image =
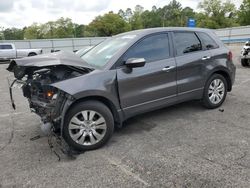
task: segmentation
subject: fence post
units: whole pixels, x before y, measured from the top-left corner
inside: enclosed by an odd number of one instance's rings
[[[232,26],[229,30],[229,41],[228,46],[230,46],[231,40]]]
[[[74,39],[72,37],[72,43],[73,51],[75,51]]]
[[[52,48],[53,51],[54,49],[54,44],[53,40],[51,40]]]
[[[31,41],[29,39],[29,47],[31,50]]]

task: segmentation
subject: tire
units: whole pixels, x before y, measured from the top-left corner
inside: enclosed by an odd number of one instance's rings
[[[84,101],[86,102],[81,102],[73,106],[66,115],[62,132],[63,132],[63,139],[67,142],[69,146],[79,151],[84,151],[97,149],[104,145],[111,137],[113,133],[114,129],[114,119],[112,114],[110,110],[107,106],[100,102],[96,101]]]
[[[204,106],[209,109],[212,109],[217,108],[220,106],[221,106],[225,99],[227,94],[227,90],[228,86],[225,77],[219,74],[213,74],[207,81],[204,90],[203,97],[202,101]]]
[[[248,61],[247,59],[241,59],[241,65],[244,67],[249,66]]]
[[[32,52],[28,54],[28,57],[32,56],[36,56],[37,54],[33,52]]]

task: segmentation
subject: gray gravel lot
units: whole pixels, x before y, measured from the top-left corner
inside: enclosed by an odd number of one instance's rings
[[[16,100],[17,110],[13,111],[10,104],[7,81],[6,77],[11,75],[4,69],[8,66],[4,64],[0,65],[0,152],[0,187],[250,187],[250,84],[250,68],[244,68],[239,65],[238,57],[234,56],[237,69],[236,82],[232,91],[221,108],[224,112],[219,111],[219,109],[211,110],[204,109],[197,101],[184,103],[160,110],[138,116],[127,121],[122,129],[116,131],[110,142],[104,147],[98,150],[84,153],[78,156],[76,160],[70,160],[64,157],[60,163],[51,151],[45,137],[31,142],[30,138],[40,134],[39,118],[30,112],[26,101],[22,96],[21,91],[17,90],[14,95]],[[239,52],[239,48],[234,48],[235,54]]]

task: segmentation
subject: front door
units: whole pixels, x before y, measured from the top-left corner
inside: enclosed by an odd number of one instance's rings
[[[171,44],[168,33],[161,33],[157,34],[151,35],[145,37],[138,42],[130,48],[122,58],[123,63],[128,59],[133,58],[143,58],[147,61],[144,67],[133,68],[130,72],[124,65],[117,69],[117,73],[118,87],[120,98],[120,103],[126,117],[127,118],[136,114],[144,112],[158,108],[174,101],[176,97],[177,93],[176,78],[176,65],[175,60],[170,49]]]

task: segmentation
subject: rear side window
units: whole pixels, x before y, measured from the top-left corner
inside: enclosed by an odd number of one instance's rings
[[[12,46],[10,45],[0,45],[0,49],[12,49]]]
[[[202,48],[200,40],[199,40],[194,32],[175,32],[174,34],[176,50],[177,55],[182,55],[193,52],[202,50]]]
[[[165,34],[158,34],[146,37],[138,43],[130,48],[125,55],[126,56],[122,59],[125,60],[125,61],[130,58],[145,58],[146,62],[151,62],[169,58],[170,54],[169,49],[169,41],[168,34],[164,33]]]
[[[219,47],[217,43],[216,45],[216,43],[208,34],[201,32],[198,33],[200,39],[201,39],[204,45],[205,49],[214,49]]]

